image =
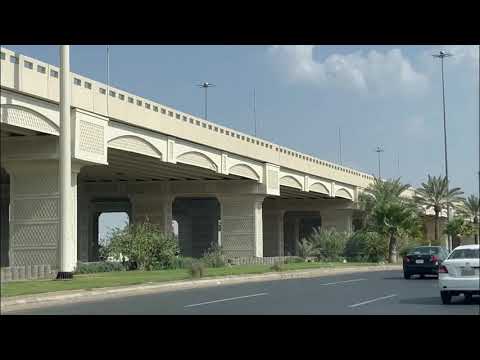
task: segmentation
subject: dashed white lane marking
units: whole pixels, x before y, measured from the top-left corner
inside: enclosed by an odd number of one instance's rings
[[[377,298],[370,300],[355,304],[351,305],[348,306],[351,308],[352,308],[356,307],[370,303],[381,300],[383,300],[397,296],[396,294],[386,296]]]
[[[255,294],[249,295],[236,297],[230,298],[222,299],[206,302],[199,303],[195,304],[192,304],[184,306],[186,308],[198,306],[215,303],[229,301],[246,298],[256,297],[259,296],[264,296],[269,294],[267,293],[257,293],[259,294]]]
[[[340,281],[336,282],[326,283],[319,284],[322,285],[332,285],[346,283],[361,281],[364,281],[368,279],[353,279],[351,280]]]

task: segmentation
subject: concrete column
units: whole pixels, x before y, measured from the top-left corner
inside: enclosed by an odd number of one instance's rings
[[[235,257],[247,257],[252,256],[259,257],[263,257],[263,233],[262,204],[265,196],[251,195],[242,195],[232,196],[220,196],[219,200],[221,204],[221,217],[222,231],[221,238],[223,249],[227,255]]]
[[[148,218],[149,222],[160,226],[164,232],[173,233],[172,220],[172,208],[173,196],[167,195],[141,194],[135,194],[132,198],[132,218],[133,222],[143,222]]]
[[[334,228],[338,231],[342,232],[347,232],[349,233],[353,231],[353,227],[352,223],[353,219],[353,211],[349,209],[332,209],[321,213],[322,219],[322,227],[329,228]]]
[[[33,161],[9,161],[6,167],[10,175],[10,212],[9,235],[10,243],[9,260],[10,266],[49,265],[54,269],[58,269],[58,245],[60,238],[60,217],[58,164],[57,160]],[[67,265],[71,266],[75,264],[73,251]]]
[[[58,278],[71,278],[75,267],[75,262],[72,262],[72,258],[75,259],[76,251],[76,240],[71,238],[74,235],[71,230],[73,226],[72,210],[73,208],[72,199],[70,195],[72,185],[71,172],[71,138],[70,134],[71,130],[70,117],[71,106],[70,97],[71,87],[70,78],[69,53],[69,45],[62,45],[60,48],[60,140],[59,153],[60,157],[59,168],[60,214],[59,268]]]
[[[80,188],[78,191],[78,204],[77,219],[78,223],[77,228],[77,242],[78,260],[84,262],[89,262],[89,250],[91,239],[93,236],[93,230],[91,222],[93,218],[92,211],[92,206],[90,203],[90,197],[88,193],[84,190],[85,185],[80,183]]]
[[[275,256],[284,256],[284,217],[285,211],[281,210],[277,210],[275,211],[269,211],[267,212],[263,211],[263,230],[264,252],[264,256],[268,257]]]
[[[296,256],[298,253],[298,242],[300,239],[299,240],[300,222],[301,218],[300,217],[296,217],[294,220],[294,255]]]
[[[0,266],[4,267],[8,266],[9,258],[8,259],[9,249],[9,221],[10,191],[10,187],[9,183],[0,183],[0,247]],[[5,180],[7,178],[5,175]]]

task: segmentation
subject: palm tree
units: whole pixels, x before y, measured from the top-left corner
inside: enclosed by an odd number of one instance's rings
[[[375,208],[372,215],[371,227],[381,234],[382,234],[388,237],[388,261],[392,263],[397,261],[397,248],[398,240],[401,234],[412,232],[418,227],[419,220],[416,208],[412,203],[402,199],[398,199],[379,203]]]
[[[448,183],[446,177],[437,177],[428,175],[428,179],[426,183],[422,183],[420,188],[416,189],[416,193],[414,197],[416,202],[427,210],[432,208],[435,214],[434,220],[435,222],[435,241],[438,242],[439,238],[439,219],[441,211],[445,209],[449,206],[453,208],[460,202],[464,200],[461,196],[463,193],[460,188],[456,187],[448,190]]]
[[[467,217],[471,220],[473,217],[473,222],[475,225],[476,230],[475,235],[475,243],[478,244],[479,231],[480,213],[480,199],[474,195],[470,195],[464,202],[463,206],[460,210],[459,213]]]
[[[364,213],[364,227],[369,221],[369,219],[376,205],[381,202],[386,202],[400,199],[402,193],[407,190],[410,186],[409,184],[402,184],[399,177],[398,179],[384,181],[378,178],[375,178],[373,183],[368,186],[359,196],[359,204]]]
[[[454,243],[453,248],[459,245],[460,237],[465,236],[470,236],[474,230],[470,222],[461,216],[457,216],[452,219],[447,223],[444,233],[452,237],[452,242]]]
[[[388,262],[396,262],[396,252],[398,239],[400,234],[413,232],[413,229],[418,228],[418,215],[415,206],[407,199],[401,196],[410,186],[407,184],[402,184],[399,179],[383,181],[377,178],[359,197],[360,206],[365,212],[366,223],[369,228],[383,235],[388,237]]]

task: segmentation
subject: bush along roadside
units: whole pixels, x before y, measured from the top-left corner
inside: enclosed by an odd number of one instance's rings
[[[108,258],[112,258],[125,264],[129,270],[137,269],[141,270],[168,269],[173,267],[178,263],[179,247],[178,241],[173,234],[164,233],[158,225],[150,223],[147,218],[146,222],[132,224],[122,229],[115,229],[112,233],[110,240],[104,251]]]
[[[119,262],[113,262],[102,261],[98,262],[93,262],[85,263],[81,262],[77,263],[77,266],[75,270],[75,274],[85,274],[98,273],[118,271],[125,271],[126,269],[125,265]]]

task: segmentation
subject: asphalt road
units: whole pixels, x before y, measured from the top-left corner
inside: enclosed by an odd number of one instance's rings
[[[212,287],[115,298],[98,301],[55,306],[9,313],[10,314],[42,314],[46,315],[61,314],[139,314],[212,315],[260,315],[264,314],[283,315],[333,314],[338,315],[400,315],[404,314],[415,315],[431,314],[440,315],[446,314],[480,315],[480,297],[473,297],[472,303],[465,305],[463,296],[454,297],[451,305],[443,305],[440,298],[437,279],[433,277],[422,279],[414,277],[410,280],[405,280],[401,271],[368,272],[304,279],[293,279]]]

